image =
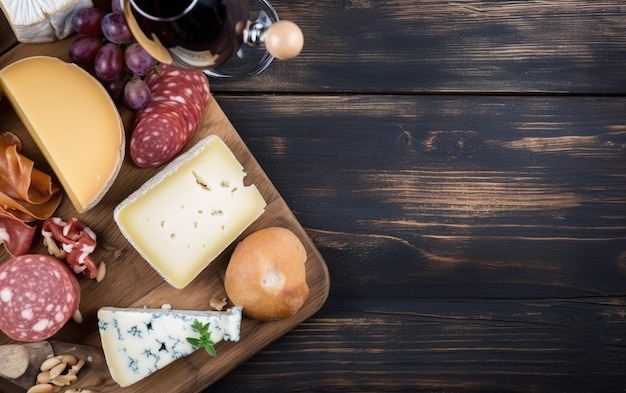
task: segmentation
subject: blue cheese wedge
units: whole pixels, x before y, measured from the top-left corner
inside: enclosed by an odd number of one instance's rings
[[[112,379],[122,387],[127,387],[143,379],[178,359],[193,353],[197,349],[187,342],[188,337],[199,337],[191,328],[195,320],[208,325],[212,340],[216,343],[223,340],[239,342],[242,311],[241,307],[234,307],[222,312],[214,311],[180,311],[163,309],[122,308],[104,307],[98,310],[98,326],[105,357]]]
[[[254,184],[244,185],[245,173],[242,166],[224,142],[218,136],[210,136],[200,141],[186,153],[180,156],[118,205],[114,212],[114,218],[122,233],[138,252],[168,283],[177,288],[185,287],[238,237],[252,223],[264,212],[267,203]]]

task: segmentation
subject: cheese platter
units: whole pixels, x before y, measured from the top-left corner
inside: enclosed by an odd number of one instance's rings
[[[106,263],[106,276],[101,280],[92,280],[78,276],[81,295],[79,309],[82,321],[69,320],[50,340],[90,346],[100,353],[102,346],[98,322],[98,310],[108,307],[142,309],[160,309],[165,306],[174,310],[211,310],[210,300],[214,298],[227,298],[227,307],[232,307],[224,288],[224,276],[229,259],[238,243],[247,236],[264,228],[273,227],[286,227],[300,239],[306,253],[306,282],[309,288],[308,296],[299,310],[291,316],[273,321],[263,321],[242,316],[239,341],[222,341],[215,344],[217,356],[213,357],[200,350],[174,361],[159,372],[155,372],[130,386],[122,388],[110,378],[92,389],[99,392],[180,391],[190,392],[201,391],[251,357],[267,345],[287,333],[319,310],[328,296],[330,283],[328,269],[320,253],[220,107],[215,98],[211,95],[203,112],[198,130],[184,147],[183,154],[208,137],[214,136],[220,138],[243,167],[245,187],[254,185],[266,203],[264,212],[231,241],[218,257],[181,289],[171,285],[148,263],[124,235],[114,221],[114,211],[126,198],[159,173],[163,168],[139,168],[126,154],[116,179],[97,205],[80,213],[67,197],[63,198],[54,215],[66,220],[73,217],[88,225],[97,236],[98,245],[90,256],[95,260]],[[47,173],[54,173],[45,156],[32,138],[9,101],[3,96],[0,100],[0,132],[9,131],[17,135],[23,142],[22,154],[33,160],[37,169]],[[20,44],[0,58],[0,69],[24,58],[35,56],[51,56],[69,62],[67,54],[71,38],[44,44]],[[127,136],[132,125],[134,113],[120,105],[119,111]],[[86,133],[91,131],[89,119],[81,114],[80,108],[73,108],[76,122],[83,125]],[[49,254],[40,236],[36,236],[30,252],[36,254]],[[0,331],[0,345],[12,345],[17,343]],[[3,247],[0,251],[0,264],[12,257]],[[6,381],[1,381],[0,390],[9,391]],[[59,95],[72,94],[71,86]]]

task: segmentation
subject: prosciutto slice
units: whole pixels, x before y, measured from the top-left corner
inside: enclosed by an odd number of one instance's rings
[[[15,134],[8,132],[0,133],[0,190],[9,197],[14,199],[23,201],[28,205],[44,205],[50,216],[58,206],[62,195],[61,188],[53,183],[51,177],[39,170],[34,168],[34,162],[21,154],[22,144],[20,139]]]
[[[26,224],[38,220],[43,220],[49,218],[59,206],[62,196],[61,188],[52,182],[52,178],[43,172],[34,168],[34,162],[21,154],[22,142],[15,134],[8,132],[0,133],[0,240],[12,256],[22,255],[28,252],[31,245],[36,231],[36,227]]]
[[[25,224],[25,223],[10,216],[7,216],[0,212],[0,242],[4,244],[8,252],[13,256],[15,256],[27,254],[32,244],[36,231],[36,227]]]

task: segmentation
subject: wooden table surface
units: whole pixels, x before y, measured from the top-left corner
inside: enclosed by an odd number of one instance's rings
[[[262,75],[241,81],[211,81],[214,96],[326,260],[332,281],[329,298],[319,312],[207,389],[207,393],[239,391],[253,392],[390,391],[430,392],[626,392],[626,3],[622,0],[514,1],[274,0],[281,18],[296,21],[305,33],[305,48],[298,59],[275,63]],[[15,43],[4,21],[0,29],[0,50],[7,50]]]

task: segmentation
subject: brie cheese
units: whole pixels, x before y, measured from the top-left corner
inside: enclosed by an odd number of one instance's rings
[[[0,6],[18,41],[28,43],[36,43],[49,42],[62,39],[67,37],[74,32],[71,22],[72,15],[79,9],[93,6],[92,0],[0,0]]]

